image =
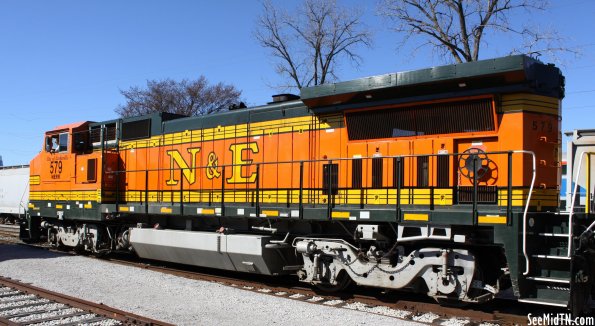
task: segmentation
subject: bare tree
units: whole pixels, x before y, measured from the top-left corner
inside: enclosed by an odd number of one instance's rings
[[[272,55],[279,60],[275,70],[280,74],[289,77],[293,85],[287,86],[300,88],[307,86],[323,84],[337,78],[337,68],[340,59],[346,59],[356,64],[361,63],[361,57],[355,52],[359,46],[371,46],[371,33],[363,25],[361,19],[362,13],[355,9],[338,7],[335,0],[305,0],[302,6],[291,14],[274,7],[269,0],[264,0],[263,5],[263,14],[259,17],[255,37],[262,46],[271,50]]]
[[[380,14],[387,17],[395,23],[395,30],[404,34],[403,44],[413,37],[420,36],[424,41],[421,46],[427,45],[431,46],[445,57],[451,57],[458,63],[478,60],[480,49],[487,44],[485,37],[488,32],[507,34],[521,42],[520,47],[516,47],[510,42],[505,45],[509,47],[511,53],[525,53],[537,55],[559,51],[568,51],[559,45],[561,38],[553,31],[543,31],[527,26],[525,21],[513,24],[510,18],[512,14],[523,11],[530,12],[536,10],[544,10],[547,5],[547,0],[383,0],[380,9]]]
[[[115,110],[120,116],[125,117],[137,116],[154,112],[164,112],[181,114],[189,116],[203,115],[225,110],[239,103],[243,106],[240,100],[241,91],[237,90],[234,86],[220,83],[214,85],[210,85],[204,76],[200,76],[197,80],[186,80],[176,81],[171,79],[159,80],[148,80],[146,88],[142,88],[134,86],[127,90],[120,90],[121,94],[126,98],[126,104],[118,106]]]

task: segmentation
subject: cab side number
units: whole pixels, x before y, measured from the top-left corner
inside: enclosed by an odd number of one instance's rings
[[[552,122],[550,121],[541,121],[533,120],[532,123],[532,129],[536,131],[548,132],[552,132],[553,128]]]
[[[62,171],[62,161],[51,161],[50,164],[50,172],[52,179],[59,179]]]

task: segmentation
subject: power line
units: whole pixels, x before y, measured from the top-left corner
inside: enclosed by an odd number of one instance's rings
[[[566,92],[566,94],[575,94],[586,93],[595,92],[595,89],[591,89],[593,90],[586,90],[578,91]]]
[[[584,106],[575,106],[567,107],[563,107],[563,109],[578,109],[591,108],[595,108],[595,105],[586,105]]]
[[[572,6],[574,7],[578,5],[582,5],[582,4],[591,2],[591,0],[580,0],[573,3],[569,1],[564,4],[558,4],[553,6],[549,6],[549,9],[555,9],[568,7]]]

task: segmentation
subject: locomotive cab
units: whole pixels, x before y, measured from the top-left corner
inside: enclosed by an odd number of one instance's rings
[[[75,222],[101,220],[100,206],[113,192],[115,176],[109,172],[117,170],[117,153],[111,153],[104,148],[94,148],[92,141],[91,122],[81,122],[57,127],[45,133],[42,151],[30,162],[30,185],[29,222],[22,235],[30,240],[35,240],[42,236],[47,236],[50,242],[71,247],[76,247],[80,245],[79,236]],[[54,225],[53,218],[60,222],[58,227],[49,229],[48,235],[37,232],[42,221],[42,217],[46,217],[44,226],[47,228]]]

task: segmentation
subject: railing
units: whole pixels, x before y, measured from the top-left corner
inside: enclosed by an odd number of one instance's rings
[[[179,197],[180,213],[183,214],[185,202],[190,201],[192,196],[189,192],[188,201],[184,196],[184,186],[185,172],[192,176],[190,169],[194,169],[194,175],[196,179],[198,171],[213,172],[213,168],[221,168],[220,175],[216,178],[210,178],[210,188],[203,187],[194,190],[210,190],[208,203],[210,207],[218,201],[213,200],[213,193],[217,187],[217,182],[221,182],[220,215],[225,215],[226,201],[226,190],[236,190],[240,188],[246,191],[244,197],[247,203],[251,196],[251,206],[255,208],[256,216],[261,216],[261,204],[264,204],[261,197],[262,185],[262,176],[267,172],[264,167],[276,165],[275,173],[277,174],[276,189],[287,189],[286,199],[288,207],[293,203],[293,190],[298,189],[298,215],[301,220],[304,215],[304,193],[308,195],[308,203],[312,203],[313,192],[319,196],[327,195],[326,206],[328,219],[332,219],[333,210],[336,202],[335,198],[339,188],[339,167],[342,163],[351,162],[351,170],[353,174],[353,161],[358,160],[366,160],[370,162],[379,157],[349,158],[272,162],[266,162],[247,164],[209,165],[190,168],[182,168],[118,171],[112,172],[119,176],[134,173],[144,173],[145,185],[144,193],[145,213],[148,214],[149,192],[149,179],[151,173],[168,173],[170,178],[178,171],[179,180],[169,185],[179,185]],[[526,264],[524,275],[528,275],[530,268],[530,261],[527,252],[527,217],[536,178],[536,157],[534,152],[523,150],[482,153],[488,155],[507,155],[507,178],[506,215],[509,226],[511,222],[513,190],[512,192],[513,154],[530,155],[532,160],[532,176],[522,218],[522,250]],[[403,173],[405,161],[420,157],[461,157],[464,153],[454,153],[450,154],[438,154],[387,156],[380,157],[384,160],[391,160],[397,165],[393,167],[393,187],[383,187],[383,189],[396,189],[395,219],[399,221],[403,205],[402,194],[404,187]],[[478,217],[478,188],[481,177],[476,173],[481,159],[478,154],[467,154],[471,161],[470,169],[474,172],[470,181],[473,189],[471,202],[474,225]],[[279,187],[279,165],[298,166],[299,174],[296,186],[292,168],[288,187]],[[226,169],[233,169],[232,174],[239,171],[248,170],[248,176],[242,175],[241,179],[251,179],[255,173],[254,183],[229,184],[226,174]],[[366,186],[372,184],[371,180],[360,180],[358,188],[353,188],[353,175],[352,177],[352,189],[360,189],[360,208],[364,207],[364,190],[375,188]],[[569,218],[569,256],[572,233],[572,209]],[[434,187],[430,187],[430,209],[434,209]],[[426,185],[437,184],[437,177],[429,178],[429,172],[427,182],[422,180]],[[120,182],[116,181],[116,208],[119,204],[119,188]],[[173,188],[170,194],[171,205],[176,203]],[[322,182],[317,182],[320,178],[321,170],[323,175],[326,166],[326,176]],[[361,172],[364,179],[363,171],[374,170],[363,168],[363,161],[359,161],[362,163]],[[460,184],[458,180],[448,185],[455,188],[454,183]],[[198,198],[201,203],[204,196],[200,193]],[[430,171],[430,161],[429,158],[427,170]],[[452,169],[448,169],[448,175],[452,175]],[[163,202],[163,198],[156,198],[158,202]],[[382,180],[382,186],[389,183]],[[316,199],[313,204],[321,204]],[[387,192],[387,205],[390,200]],[[495,203],[499,206],[499,197]],[[413,183],[410,175],[409,184]],[[333,164],[337,164],[336,172]],[[206,182],[202,179],[201,186]],[[411,199],[406,202],[411,205]],[[345,173],[346,180],[349,173]],[[192,191],[191,186],[187,190]],[[420,180],[418,177],[417,187]],[[284,176],[284,181],[288,176]],[[350,183],[345,181],[345,185]]]
[[[578,191],[578,186],[580,178],[582,167],[583,158],[587,157],[586,164],[586,193],[585,210],[588,214],[590,211],[590,195],[591,187],[590,182],[591,178],[591,174],[590,167],[591,169],[590,161],[591,155],[595,153],[591,152],[582,152],[579,160],[578,169],[574,183],[574,188],[571,196],[572,200],[571,200],[569,216],[568,221],[568,248],[567,257],[571,257],[572,251],[573,225],[574,211],[574,207],[576,200],[576,195]],[[588,227],[587,231],[591,229],[595,226],[595,222]]]
[[[342,204],[349,203],[363,207],[370,201],[370,194],[384,189],[382,203],[394,202],[397,219],[404,205],[413,205],[416,198],[412,189],[428,189],[425,199],[431,210],[436,203],[434,191],[441,188],[452,189],[453,203],[458,203],[460,195],[463,191],[458,188],[466,183],[471,198],[465,203],[470,204],[475,220],[477,217],[478,205],[482,203],[480,185],[483,176],[471,172],[470,179],[464,182],[454,176],[453,172],[461,163],[450,164],[452,158],[460,158],[463,153],[387,156],[254,163],[250,164],[206,165],[189,168],[154,169],[119,171],[114,172],[120,180],[136,179],[132,184],[138,185],[144,183],[144,189],[127,188],[127,191],[138,192],[138,201],[148,203],[150,199],[159,202],[165,202],[163,195],[156,194],[157,198],[149,198],[150,192],[166,191],[168,200],[172,203],[179,203],[182,208],[188,202],[208,202],[209,206],[219,202],[222,213],[225,209],[226,196],[231,196],[228,201],[236,201],[237,194],[230,191],[245,191],[243,198],[253,206],[258,214],[266,202],[263,198],[262,191],[276,191],[277,200],[288,205],[298,205],[299,217],[303,217],[304,206],[308,204],[326,206],[328,217],[331,218],[333,210],[337,203]],[[524,232],[526,232],[526,216],[535,179],[535,155],[528,151],[501,151],[484,153],[492,157],[505,155],[507,159],[500,160],[500,172],[504,161],[507,167],[507,178],[503,180],[501,175],[496,176],[494,187],[507,188],[506,205],[507,218],[510,222],[513,193],[512,187],[513,161],[513,154],[531,155],[533,159],[533,174],[524,214]],[[447,183],[438,188],[438,162],[440,157],[449,157],[449,165],[446,172]],[[467,169],[478,172],[485,167],[480,155],[467,153]],[[427,175],[425,179],[412,171],[422,171],[415,166],[419,157],[427,157]],[[382,162],[380,177],[370,177],[374,162]],[[120,189],[123,183],[116,181],[116,205],[121,202]],[[159,181],[163,184],[151,189],[150,180]],[[237,178],[239,170],[241,183],[230,183],[228,179]],[[359,159],[359,180],[354,167]],[[186,176],[193,177],[193,184],[187,184]],[[359,199],[347,196],[355,193],[360,195]],[[498,195],[495,204],[500,207],[501,201]],[[346,195],[337,200],[340,190]],[[211,180],[204,177],[211,172]],[[350,194],[347,190],[359,190]],[[254,183],[245,182],[253,178]],[[326,202],[321,202],[320,198],[325,198]],[[170,184],[164,185],[168,179]]]
[[[530,151],[514,151],[517,153],[530,154],[532,158],[532,179],[528,196],[527,201],[523,214],[523,241],[522,245],[523,253],[525,259],[526,267],[525,271],[522,275],[528,275],[530,270],[530,260],[527,251],[526,247],[527,241],[527,216],[530,203],[531,197],[533,191],[536,175],[536,157],[534,152]]]

